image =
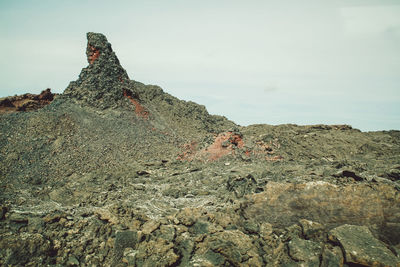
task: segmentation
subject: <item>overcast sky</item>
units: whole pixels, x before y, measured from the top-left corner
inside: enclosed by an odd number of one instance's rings
[[[400,130],[400,0],[321,0],[208,1],[164,1],[92,1],[76,0],[62,1],[52,0],[30,1],[0,0],[0,97],[28,92],[37,93],[48,87],[61,94],[70,81],[77,79],[82,68],[87,66],[85,51],[86,47],[86,31],[104,32],[130,78],[148,84],[157,84],[167,92],[179,98],[205,105],[210,113],[223,115],[243,126],[256,123],[279,124],[288,123],[303,124],[349,124],[364,131],[393,129]]]

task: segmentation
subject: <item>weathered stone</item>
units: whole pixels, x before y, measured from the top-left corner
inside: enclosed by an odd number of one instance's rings
[[[197,221],[201,214],[200,215],[201,211],[202,210],[198,209],[185,208],[177,214],[176,219],[178,219],[180,223],[181,223],[186,226],[191,226]]]
[[[151,240],[147,242],[141,242],[138,247],[138,251],[136,255],[136,262],[135,262],[137,266],[151,267],[156,266],[171,266],[179,260],[179,256],[175,254],[174,249],[174,244],[170,243],[163,239],[160,238],[156,240]]]
[[[383,225],[387,222],[399,220],[400,208],[400,199],[398,196],[398,192],[393,186],[386,184],[368,184],[364,183],[348,184],[340,186],[322,181],[317,181],[299,184],[270,182],[266,186],[264,192],[247,196],[247,199],[244,204],[244,213],[247,218],[251,218],[257,222],[267,222],[279,227],[291,225],[297,223],[301,219],[305,219],[321,223],[327,228],[335,227],[344,223],[354,223],[366,225]]]
[[[71,97],[77,100],[98,108],[110,108],[121,102],[124,98],[123,92],[129,82],[128,76],[126,72],[121,66],[118,59],[112,49],[110,44],[107,40],[105,36],[99,33],[95,33],[89,32],[87,35],[88,42],[87,47],[87,59],[89,63],[88,67],[82,70],[77,81],[71,82],[64,92],[64,95]]]
[[[65,218],[67,215],[65,213],[59,212],[54,212],[56,213],[49,214],[44,217],[43,220],[46,223],[52,223],[59,222],[61,218]]]
[[[325,240],[325,230],[324,226],[319,223],[304,219],[300,219],[299,223],[302,228],[302,232],[304,236],[306,239],[310,239],[322,241],[324,238]]]
[[[343,265],[344,260],[342,251],[340,247],[334,246],[336,247],[331,248],[329,247],[325,247],[323,252],[322,255],[321,267],[342,267]]]
[[[260,229],[259,225],[255,222],[253,221],[245,221],[243,225],[245,231],[250,234],[258,234]]]
[[[335,242],[339,242],[343,248],[345,253],[345,259],[347,263],[353,263],[368,266],[400,266],[400,259],[395,256],[383,243],[375,238],[366,226],[347,225],[343,225],[334,229],[329,232],[329,239]]]
[[[28,221],[28,231],[32,233],[35,232],[39,232],[43,230],[44,223],[42,219],[38,217],[30,217]]]
[[[286,233],[284,235],[284,240],[290,240],[295,239],[302,238],[302,228],[297,224],[293,224],[285,229],[286,231]]]
[[[117,262],[122,258],[124,251],[125,248],[135,248],[138,242],[138,236],[137,232],[133,231],[117,231],[116,234],[114,246],[114,262]]]
[[[126,263],[129,266],[134,266],[135,264],[136,259],[136,255],[138,252],[139,251],[132,249],[134,248],[125,248],[123,254],[122,262]]]
[[[158,86],[146,85],[128,78],[104,36],[97,34],[88,34],[87,58],[89,66],[83,70],[78,80],[71,83],[64,95],[55,98],[50,105],[36,111],[0,115],[0,143],[1,205],[11,209],[0,222],[0,266],[65,266],[69,264],[84,266],[310,266],[317,265],[319,257],[313,256],[313,242],[319,242],[324,249],[320,257],[321,265],[339,266],[344,263],[339,241],[327,242],[326,231],[348,222],[370,226],[371,231],[389,245],[394,254],[399,255],[400,220],[398,170],[400,147],[400,131],[362,133],[347,126],[252,125],[244,127],[238,126],[224,118],[210,115],[204,107],[191,102],[181,101],[166,93]],[[18,102],[0,99],[0,106],[9,109],[30,109],[39,107],[29,98]],[[50,101],[51,96],[45,91],[37,101]],[[333,178],[339,169],[341,179]],[[348,261],[349,266],[358,265]]]
[[[157,229],[160,225],[160,221],[150,220],[143,225],[142,229],[142,233],[145,235],[147,235],[151,233]]]
[[[170,242],[172,242],[174,240],[175,236],[175,228],[171,225],[161,225],[160,228],[160,237]]]
[[[111,212],[107,209],[104,209],[100,208],[95,210],[95,214],[98,215],[99,219],[105,221],[109,222],[111,224],[119,224],[119,220],[117,216],[116,216]]]
[[[196,253],[203,255],[206,259],[214,264],[219,265],[226,262],[234,266],[238,266],[242,263],[247,261],[252,258],[256,258],[253,261],[261,262],[256,247],[252,244],[252,240],[246,235],[242,232],[237,230],[230,230],[228,231],[218,232],[211,236],[206,238],[203,243],[199,244],[199,248]]]
[[[183,267],[189,265],[189,262],[191,258],[193,250],[194,250],[194,243],[192,239],[190,239],[188,235],[187,235],[184,234],[178,237],[177,238],[175,244],[177,244],[177,250],[179,251],[179,255],[181,255],[181,257],[180,261]]]
[[[206,222],[198,220],[191,228],[192,232],[197,235],[202,234],[207,234],[208,232],[209,224]]]
[[[296,238],[288,242],[289,254],[294,260],[304,262],[309,266],[314,266],[318,267],[320,263],[321,248],[320,244],[317,243],[309,240],[305,240],[298,238]]]
[[[51,242],[43,237],[43,235],[39,234],[24,234],[26,233],[16,236],[2,235],[0,239],[0,258],[4,265],[5,266],[19,266],[28,265],[32,265],[41,258],[47,258],[49,263],[49,255],[51,255],[52,249]]]
[[[273,226],[271,224],[267,223],[261,223],[260,228],[260,236],[265,240],[269,240],[271,238],[273,231]]]
[[[22,111],[33,111],[44,107],[52,102],[56,95],[56,94],[51,93],[51,89],[47,89],[42,91],[39,95],[33,94],[29,94],[17,95],[4,98],[0,98],[0,114],[7,113]]]

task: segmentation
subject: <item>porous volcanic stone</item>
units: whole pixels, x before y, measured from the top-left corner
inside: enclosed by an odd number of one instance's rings
[[[329,235],[329,239],[333,241],[338,241],[344,249],[346,262],[359,264],[367,266],[400,266],[400,260],[381,242],[375,238],[366,226],[342,225],[330,231]]]
[[[304,240],[299,238],[295,238],[288,243],[289,253],[290,256],[297,261],[305,262],[310,266],[314,266],[318,267],[320,262],[319,258],[321,253],[321,247],[318,243],[308,240]]]

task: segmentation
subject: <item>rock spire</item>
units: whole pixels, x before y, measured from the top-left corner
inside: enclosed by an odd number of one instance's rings
[[[71,82],[64,92],[65,95],[95,107],[104,109],[116,106],[119,101],[123,99],[123,93],[129,82],[129,78],[126,72],[122,67],[117,57],[113,51],[111,45],[103,34],[91,32],[87,33],[87,40],[88,40],[86,52],[87,58],[89,65],[81,71],[78,80]]]

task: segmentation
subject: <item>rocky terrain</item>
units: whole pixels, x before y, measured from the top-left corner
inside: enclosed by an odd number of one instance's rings
[[[221,116],[210,115],[204,106],[180,100],[164,92],[160,87],[130,80],[104,35],[88,32],[87,60],[89,65],[83,69],[77,81],[71,82],[62,95],[53,96],[49,89],[38,96],[28,95],[0,99],[0,174],[0,266],[400,266],[400,131],[362,132],[347,125],[312,125],[308,126],[286,125],[254,125],[243,127]]]

